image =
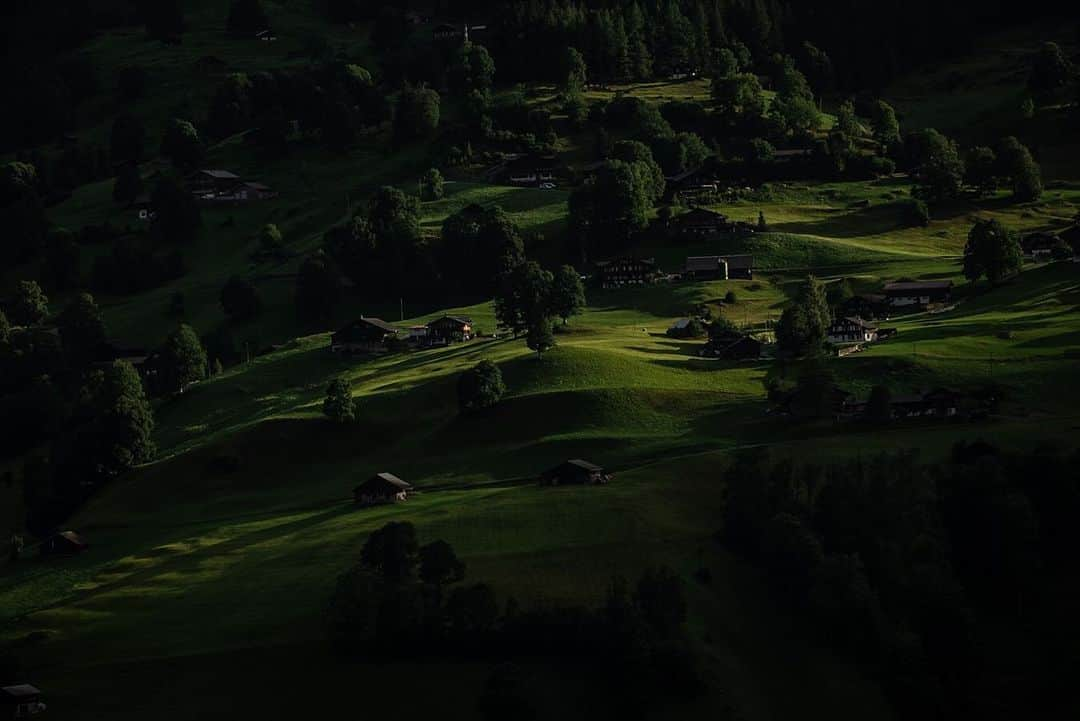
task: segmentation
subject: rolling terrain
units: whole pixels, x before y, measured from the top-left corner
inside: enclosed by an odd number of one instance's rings
[[[235,331],[254,356],[155,406],[157,457],[101,490],[68,523],[89,538],[91,550],[71,560],[22,562],[0,572],[0,641],[11,644],[48,696],[50,717],[76,719],[281,717],[303,715],[311,696],[341,713],[393,713],[395,697],[415,694],[414,714],[455,711],[468,718],[491,665],[469,660],[337,659],[325,647],[324,613],[337,576],[353,564],[369,534],[390,520],[410,520],[423,542],[445,538],[467,564],[468,577],[527,607],[561,604],[601,605],[613,578],[668,564],[686,581],[690,630],[705,659],[711,689],[704,697],[652,712],[652,717],[890,719],[893,713],[878,682],[826,648],[770,594],[763,572],[717,543],[726,495],[722,472],[735,451],[759,446],[802,461],[847,458],[915,447],[927,458],[945,457],[955,440],[980,438],[1016,449],[1075,442],[1080,425],[1075,370],[1080,351],[1080,264],[1061,262],[1033,265],[1001,287],[965,282],[959,261],[973,220],[992,217],[1019,231],[1052,230],[1069,224],[1080,208],[1080,174],[1057,173],[1040,202],[1016,204],[1003,192],[939,209],[928,227],[911,227],[902,215],[912,182],[902,175],[866,182],[774,183],[714,207],[738,220],[767,219],[768,230],[737,240],[689,245],[656,237],[632,250],[676,271],[689,254],[752,253],[754,281],[675,282],[614,290],[589,289],[587,309],[556,330],[557,347],[537,358],[520,339],[498,336],[492,302],[458,305],[391,299],[378,306],[348,294],[328,327],[302,327],[294,316],[294,277],[303,256],[380,184],[411,190],[428,163],[429,147],[389,148],[385,127],[348,154],[308,148],[275,161],[258,160],[239,137],[211,147],[207,164],[248,174],[281,192],[275,200],[204,210],[204,231],[184,253],[189,270],[181,279],[143,294],[99,298],[111,337],[126,345],[153,347],[173,329],[164,312],[173,293],[184,293],[187,322],[206,334],[223,325],[218,292],[237,273],[255,281],[265,307],[259,319]],[[967,390],[992,382],[1004,391],[1001,413],[986,421],[897,423],[884,430],[853,423],[798,423],[771,413],[764,381],[787,369],[770,359],[736,362],[701,358],[702,340],[673,340],[664,331],[698,305],[766,336],[808,273],[867,293],[896,278],[948,279],[957,284],[956,304],[943,313],[904,313],[887,321],[899,334],[853,355],[828,361],[842,388],[861,396],[881,382],[900,394],[945,385]],[[201,108],[213,83],[189,82],[190,64],[201,55],[220,55],[232,69],[251,71],[290,63],[314,25],[300,3],[274,2],[275,22],[292,31],[257,53],[221,41],[216,3],[181,46],[163,52],[137,34],[111,33],[89,48],[108,70],[137,60],[151,65],[161,91],[145,113],[164,119],[182,96]],[[422,232],[434,236],[447,216],[473,203],[501,206],[529,239],[529,256],[554,260],[567,226],[567,191],[493,186],[465,176],[447,181],[445,198],[421,204]],[[364,313],[407,327],[448,313],[468,315],[485,337],[447,347],[352,359],[329,352],[334,326]],[[586,673],[525,661],[541,718],[591,718]],[[139,222],[111,200],[111,180],[82,186],[48,214],[60,226]],[[498,406],[478,418],[458,414],[455,379],[482,359],[498,363],[508,389]],[[615,482],[603,487],[541,489],[535,476],[566,458],[586,457],[615,471]],[[360,510],[351,505],[352,486],[383,469],[410,481],[419,491],[403,505]],[[344,376],[359,406],[356,424],[334,425],[321,412],[327,383]],[[698,81],[616,88],[652,101],[708,95],[708,85]],[[290,258],[253,260],[254,234],[265,222],[280,226]],[[366,31],[337,28],[332,42],[364,48]],[[91,113],[84,134],[105,137],[107,122]],[[0,487],[0,503],[17,514],[17,489]],[[934,116],[912,89],[909,114]]]

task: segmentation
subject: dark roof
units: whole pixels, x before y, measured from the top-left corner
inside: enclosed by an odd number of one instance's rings
[[[885,284],[884,289],[887,292],[929,291],[930,290],[947,290],[952,288],[952,281],[903,281],[899,282],[892,282]]]
[[[603,467],[597,465],[582,459],[571,459],[565,462],[567,465],[571,465],[590,472],[602,472],[604,471]]]
[[[753,255],[731,255],[729,256],[691,256],[686,258],[686,271],[711,271],[718,270],[723,262],[726,265],[729,271],[734,269],[753,268]]]
[[[464,316],[445,315],[436,319],[428,324],[430,325],[437,322],[447,320],[453,321],[459,324],[466,325],[472,325],[472,319]]]
[[[685,269],[688,271],[714,271],[719,269],[721,264],[722,258],[719,256],[691,256],[686,259]]]
[[[0,687],[0,695],[12,699],[18,700],[41,695],[40,690],[30,684],[24,684],[26,683]]]
[[[669,182],[673,182],[677,183],[682,181],[699,173],[703,168],[702,164],[693,168],[688,169],[671,176],[667,176],[666,180]]]
[[[685,213],[677,217],[676,221],[680,223],[698,222],[723,223],[727,221],[727,216],[721,213],[704,208],[694,207]]]
[[[833,326],[843,321],[861,328],[872,330],[876,330],[877,326],[874,324],[866,321],[860,317],[854,316],[846,316],[848,317],[839,318],[834,321]]]
[[[656,262],[655,258],[618,257],[606,260],[596,261],[595,266],[601,268],[617,263],[637,263],[655,266]]]
[[[353,491],[361,489],[374,482],[383,482],[402,490],[410,490],[412,486],[396,476],[388,472],[379,472],[356,487]]]
[[[85,546],[87,545],[84,539],[78,534],[72,531],[63,531],[56,534],[56,537],[62,538],[72,544],[78,546]]]
[[[379,318],[373,317],[367,317],[361,316],[361,318],[353,321],[346,325],[342,330],[352,327],[358,324],[365,324],[385,331],[389,333],[397,333],[400,329],[386,322]]]
[[[201,174],[209,176],[216,179],[239,180],[239,176],[227,170],[215,169],[203,169],[199,171]]]
[[[753,266],[753,255],[731,255],[729,256],[721,256],[727,263],[729,269],[752,268]]]

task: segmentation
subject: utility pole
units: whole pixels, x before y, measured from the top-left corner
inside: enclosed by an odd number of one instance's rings
[[[404,297],[400,297],[399,299],[399,303],[400,321],[404,321],[403,298]]]

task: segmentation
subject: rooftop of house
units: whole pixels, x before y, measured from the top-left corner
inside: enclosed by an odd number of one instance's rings
[[[845,316],[847,317],[838,318],[834,321],[834,325],[842,321],[855,326],[869,330],[876,330],[877,326],[876,325],[856,316]]]
[[[0,698],[5,698],[15,700],[22,700],[38,696],[41,694],[40,690],[31,684],[24,683],[0,687]]]
[[[656,265],[655,257],[645,258],[621,257],[607,260],[602,260],[595,263],[596,266],[601,268],[618,263],[630,263],[650,265]]]
[[[234,180],[239,180],[239,176],[229,171],[220,169],[201,169],[199,173],[215,179]]]
[[[389,472],[378,472],[358,487],[360,487],[376,479],[383,481],[402,490],[408,490],[412,488],[411,484],[408,483]]]
[[[362,317],[347,324],[342,330],[350,328],[358,324],[365,324],[385,331],[389,333],[398,333],[400,329],[376,317]]]
[[[698,207],[694,207],[676,218],[678,222],[696,221],[721,222],[727,222],[727,216],[719,212],[704,208]]]
[[[936,290],[946,290],[951,289],[953,285],[952,281],[899,281],[885,284],[884,289],[887,292],[900,292],[913,291]]]
[[[582,459],[571,459],[566,462],[568,464],[590,472],[603,472],[605,468]]]

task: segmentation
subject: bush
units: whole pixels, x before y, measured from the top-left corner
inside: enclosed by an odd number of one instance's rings
[[[737,303],[738,299],[736,294],[734,290],[728,290],[724,297],[724,301],[726,304],[733,305]]]
[[[457,387],[459,408],[462,413],[476,412],[494,407],[499,401],[506,390],[500,369],[495,364],[488,360],[483,360],[471,369],[465,372],[459,377]]]

